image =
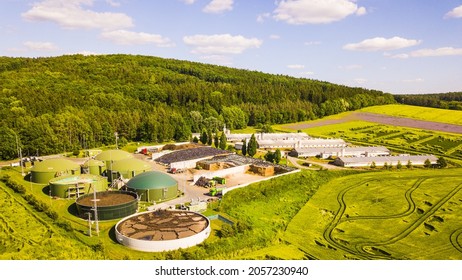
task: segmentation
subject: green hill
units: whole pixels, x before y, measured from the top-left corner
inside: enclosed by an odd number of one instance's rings
[[[72,55],[46,58],[18,58],[0,57],[0,159],[14,158],[17,154],[16,135],[25,155],[48,154],[110,144],[114,143],[114,132],[118,132],[121,141],[139,141],[158,142],[188,139],[191,132],[199,132],[205,129],[212,131],[220,129],[224,122],[230,129],[241,129],[249,125],[280,124],[307,120],[374,105],[395,103],[393,96],[379,91],[348,87],[325,82],[203,64],[155,57],[127,55],[106,55],[94,56]]]

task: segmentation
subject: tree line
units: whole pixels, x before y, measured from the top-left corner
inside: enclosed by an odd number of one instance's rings
[[[399,103],[403,104],[419,106],[437,108],[455,110],[462,110],[462,92],[448,92],[450,93],[430,94],[419,94],[399,95],[395,95],[395,100]]]
[[[368,106],[395,103],[393,96],[379,91],[355,88],[318,81],[199,63],[154,57],[129,55],[99,55],[95,56],[67,55],[58,57],[38,58],[18,58],[0,57],[0,159],[16,158],[20,147],[25,155],[43,155],[114,144],[116,131],[122,143],[129,141],[158,142],[188,140],[192,132],[210,131],[215,132],[225,125],[231,129],[304,121]]]

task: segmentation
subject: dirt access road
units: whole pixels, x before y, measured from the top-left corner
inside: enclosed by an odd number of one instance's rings
[[[414,128],[426,130],[438,131],[458,134],[462,134],[462,126],[458,125],[436,122],[419,120],[407,118],[399,117],[395,117],[387,115],[364,112],[353,112],[342,119],[330,120],[324,120],[316,121],[311,123],[293,124],[285,126],[290,129],[297,130],[301,130],[309,128],[316,127],[333,124],[342,123],[359,120],[364,121],[382,124],[397,126]]]

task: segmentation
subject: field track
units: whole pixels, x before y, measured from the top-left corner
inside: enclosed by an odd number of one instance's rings
[[[353,121],[364,121],[382,124],[414,128],[426,130],[438,131],[458,134],[462,134],[462,126],[458,125],[437,122],[418,120],[409,118],[389,116],[389,115],[380,114],[364,112],[353,112],[343,117],[345,118],[337,119],[323,120],[306,123],[292,124],[284,126],[289,129],[296,130],[301,130],[310,128]]]

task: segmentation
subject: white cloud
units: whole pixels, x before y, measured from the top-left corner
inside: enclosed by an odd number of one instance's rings
[[[462,18],[462,5],[460,6],[459,6],[455,8],[449,12],[443,17],[446,18]]]
[[[194,47],[191,53],[202,54],[213,54],[217,55],[228,54],[239,54],[250,48],[259,48],[263,42],[261,40],[254,38],[246,38],[240,35],[236,36],[233,36],[229,34],[217,34],[215,35],[199,35],[187,36],[183,37],[183,42]]]
[[[170,47],[175,45],[169,39],[157,34],[152,34],[141,32],[133,32],[125,30],[117,30],[113,31],[107,31],[102,33],[101,36],[105,39],[109,40],[117,44],[124,45],[134,45],[149,44],[153,44],[160,47]]]
[[[344,70],[356,70],[363,69],[363,65],[355,64],[351,64],[353,65],[340,66],[337,68]]]
[[[293,69],[303,69],[306,67],[303,65],[295,64],[293,65],[287,65],[288,68]]]
[[[196,0],[180,0],[183,2],[189,5],[192,4],[194,4]]]
[[[310,42],[305,42],[304,45],[309,46],[315,45],[319,45],[322,43],[319,41],[308,41]]]
[[[227,66],[232,65],[232,62],[230,58],[226,56],[220,55],[210,55],[208,56],[202,56],[201,59],[210,63],[220,65]]]
[[[209,4],[204,7],[203,11],[207,13],[222,13],[226,11],[229,11],[233,9],[233,1],[235,0],[212,0]]]
[[[44,1],[34,3],[31,9],[21,15],[22,17],[28,20],[35,21],[49,21],[54,22],[66,29],[75,29],[79,28],[111,30],[132,27],[133,23],[131,18],[125,14],[121,13],[101,12],[97,12],[87,9],[85,9],[81,6],[92,6],[94,0],[42,0]]]
[[[261,22],[263,22],[272,15],[269,13],[264,13],[257,16],[257,22],[263,23]]]
[[[462,54],[462,48],[444,47],[436,49],[422,49],[411,52],[410,55],[412,57],[429,57],[450,56],[461,56]]]
[[[423,78],[418,78],[414,79],[410,79],[402,80],[402,82],[409,83],[421,83],[425,81]]]
[[[39,51],[53,51],[58,50],[58,47],[52,43],[50,42],[38,42],[28,41],[23,44],[28,50]]]
[[[346,50],[357,51],[382,51],[395,50],[408,47],[414,46],[419,44],[422,42],[419,40],[415,40],[407,39],[399,37],[393,37],[388,39],[382,37],[378,37],[374,38],[361,41],[363,42],[347,44],[342,48]]]
[[[106,1],[110,6],[115,7],[120,7],[121,5],[120,3],[113,0],[106,0]]]
[[[277,40],[281,38],[279,35],[272,34],[271,36],[270,34],[270,39],[275,40]]]
[[[277,7],[274,12],[274,19],[280,21],[284,21],[290,24],[300,25],[305,24],[320,24],[329,23],[341,20],[353,14],[360,15],[364,15],[368,11],[363,7],[358,7],[354,0],[284,0],[279,2]]]
[[[366,83],[367,83],[367,79],[361,78],[357,78],[353,80],[355,81],[354,82],[358,84],[362,85]]]

